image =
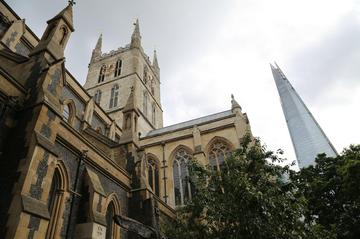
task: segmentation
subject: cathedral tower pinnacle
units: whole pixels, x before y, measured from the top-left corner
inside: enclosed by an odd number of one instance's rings
[[[158,51],[154,50],[153,57],[152,66],[154,70],[156,75],[159,77],[160,75],[160,70],[157,57],[157,52]]]
[[[103,53],[101,49],[102,41],[102,36],[100,36],[95,47],[90,61],[88,74],[84,88],[94,97],[95,103],[101,106],[120,127],[128,125],[129,121],[125,122],[128,116],[128,106],[130,102],[136,108],[138,113],[136,123],[134,122],[131,132],[136,129],[137,134],[145,135],[151,130],[162,127],[163,123],[163,113],[160,100],[160,69],[158,63],[156,51],[152,62],[141,46],[141,39],[139,21],[136,19],[131,37],[131,43],[123,47],[121,47],[108,53]],[[129,90],[132,86],[132,91]]]
[[[65,8],[53,18],[47,21],[48,25],[40,41],[36,47],[32,51],[29,55],[34,55],[43,52],[45,52],[49,54],[53,60],[58,60],[64,57],[64,51],[68,40],[69,40],[71,32],[75,31],[74,30],[73,23],[73,13],[72,4],[68,3],[70,4]]]
[[[102,35],[101,33],[96,44],[95,48],[93,50],[92,54],[91,61],[96,60],[94,59],[98,57],[101,56],[102,52],[101,50],[102,46]]]
[[[131,45],[130,43],[131,48],[141,48],[141,38],[139,25],[139,21],[137,18],[136,21],[134,24],[135,26],[134,31],[131,38]]]

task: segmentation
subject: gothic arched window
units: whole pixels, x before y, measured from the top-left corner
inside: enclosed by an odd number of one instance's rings
[[[48,209],[51,217],[54,216],[56,208],[56,204],[57,204],[59,199],[58,194],[58,193],[61,188],[61,182],[60,175],[57,169],[56,171],[55,169],[51,184],[51,186],[48,199]]]
[[[115,226],[113,216],[114,218],[115,212],[115,208],[113,202],[110,202],[107,208],[106,215],[106,221],[107,225],[106,234],[106,239],[113,239],[114,232],[114,228]]]
[[[118,60],[116,63],[115,71],[114,76],[116,77],[120,75],[121,74],[122,64],[122,60]]]
[[[68,99],[69,100],[65,100],[63,105],[63,109],[62,114],[64,122],[65,121],[71,125],[73,125],[73,123],[75,119],[75,115],[76,111],[74,102],[72,100]]]
[[[118,104],[119,87],[119,86],[117,84],[113,86],[111,90],[110,103],[109,108],[112,108],[117,106]]]
[[[59,226],[59,220],[61,220],[62,216],[63,205],[65,201],[65,197],[64,193],[67,187],[67,182],[66,173],[61,165],[58,165],[54,170],[50,188],[47,202],[48,210],[50,217],[48,226],[46,234],[46,238],[58,238],[60,233]]]
[[[102,68],[101,66],[99,74],[98,83],[99,83],[103,82],[105,78],[106,66],[107,65],[102,65]]]
[[[152,124],[155,125],[156,119],[156,110],[155,103],[153,103],[152,106]]]
[[[231,152],[230,146],[226,143],[220,140],[216,140],[211,146],[209,150],[209,160],[211,167],[215,170],[219,170],[224,166],[225,160],[226,158],[230,156]]]
[[[188,151],[185,151],[187,150],[181,148],[181,149],[177,150],[174,156],[173,167],[173,177],[174,187],[175,205],[183,205],[186,201],[191,200],[193,192],[193,189],[190,183],[189,178],[189,174],[187,166],[188,161],[192,159],[191,153],[190,155]]]
[[[100,104],[101,98],[102,93],[101,90],[97,90],[94,96],[94,101],[98,104]]]
[[[154,193],[158,196],[160,196],[159,191],[159,166],[156,161],[156,160],[150,157],[150,158],[147,159],[148,181],[150,187]]]
[[[66,27],[64,26],[63,26],[60,28],[60,32],[61,36],[59,44],[62,46],[64,45],[67,35],[68,32]]]
[[[148,109],[148,93],[146,92],[144,92],[143,97],[143,112],[146,117],[148,113],[147,107]]]

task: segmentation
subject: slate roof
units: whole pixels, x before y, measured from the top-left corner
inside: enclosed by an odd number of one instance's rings
[[[191,120],[168,126],[150,131],[146,136],[146,137],[153,136],[161,134],[168,132],[179,130],[181,129],[193,127],[195,125],[200,125],[213,121],[219,120],[233,115],[232,111],[230,110],[226,110],[228,111],[225,111],[209,115]]]

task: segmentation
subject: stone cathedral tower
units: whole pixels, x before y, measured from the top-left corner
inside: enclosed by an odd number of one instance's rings
[[[123,47],[121,47],[108,53],[102,53],[102,34],[99,38],[91,57],[87,78],[84,87],[93,98],[121,128],[124,125],[123,118],[125,106],[129,104],[134,106],[137,112],[135,124],[136,132],[143,135],[152,130],[163,127],[163,112],[160,100],[160,69],[158,65],[157,55],[155,50],[152,62],[151,62],[141,46],[141,37],[138,19],[135,24],[135,28],[131,38],[131,43]],[[129,97],[132,90],[133,96]],[[129,100],[134,102],[127,102]]]

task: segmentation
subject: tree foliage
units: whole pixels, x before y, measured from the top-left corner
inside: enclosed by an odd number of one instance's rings
[[[360,145],[355,146],[351,145],[349,148],[344,150],[341,155],[334,158],[328,157],[324,154],[318,155],[315,166],[311,166],[303,169],[298,173],[292,175],[291,178],[298,189],[298,193],[306,198],[308,207],[304,215],[306,223],[320,226],[331,232],[336,238],[343,239],[360,238]]]
[[[171,239],[194,238],[224,238],[228,239],[237,238],[248,239],[252,238],[263,239],[287,239],[308,238],[345,239],[360,238],[360,145],[352,145],[336,157],[327,157],[324,153],[317,156],[315,165],[302,169],[298,172],[291,171],[288,166],[282,167],[277,164],[282,162],[281,151],[274,153],[268,150],[257,141],[251,143],[248,137],[239,149],[227,159],[220,172],[198,164],[195,159],[189,163],[190,179],[196,191],[195,197],[184,206],[178,209],[177,219],[166,226],[166,233]]]
[[[228,239],[237,238],[277,239],[318,238],[331,238],[329,232],[320,225],[310,224],[305,221],[303,216],[307,211],[307,199],[299,193],[296,185],[283,177],[290,174],[289,166],[283,167],[273,164],[282,162],[281,151],[274,153],[268,150],[258,142],[251,142],[248,137],[239,149],[232,154],[226,161],[220,172],[200,165],[194,160],[189,163],[190,178],[197,192],[192,200],[178,210],[178,218],[166,227],[167,234],[171,239],[192,238],[224,238]]]

